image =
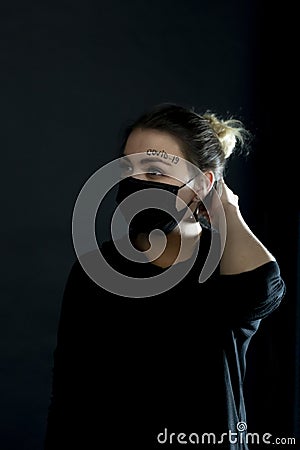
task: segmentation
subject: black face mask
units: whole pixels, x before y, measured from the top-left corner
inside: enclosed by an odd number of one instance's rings
[[[181,186],[177,186],[169,184],[143,180],[131,177],[127,177],[119,182],[118,190],[116,198],[117,205],[121,203],[121,202],[132,194],[141,190],[149,188],[161,189],[169,192],[173,194],[172,201],[172,205],[168,204],[166,208],[170,213],[158,208],[154,208],[150,207],[139,212],[132,218],[129,227],[129,233],[131,237],[135,237],[140,233],[150,233],[152,230],[157,229],[161,230],[166,234],[171,233],[184,216],[192,200],[187,205],[187,206],[178,211],[176,207],[176,197],[180,189],[184,187],[187,183]]]

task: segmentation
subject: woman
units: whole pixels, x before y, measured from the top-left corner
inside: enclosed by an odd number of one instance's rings
[[[236,449],[248,449],[246,436],[247,420],[243,392],[246,365],[245,360],[247,348],[262,319],[270,315],[280,304],[286,290],[276,259],[247,226],[239,209],[238,198],[225,183],[223,177],[230,155],[242,148],[247,133],[240,121],[221,119],[211,113],[199,114],[192,109],[164,102],[144,114],[126,129],[120,162],[122,178],[118,184],[117,203],[129,227],[130,242],[137,253],[144,256],[144,260],[134,259],[119,251],[123,238],[109,240],[101,244],[101,253],[111,267],[135,284],[138,278],[142,281],[140,293],[123,292],[118,283],[108,283],[101,271],[97,283],[84,268],[84,260],[74,262],[65,287],[54,358],[52,395],[49,410],[44,450],[65,448],[141,449],[196,447]],[[209,275],[199,283],[199,275],[208,262],[213,236],[218,236],[219,257],[209,268]],[[151,196],[137,198],[138,214],[127,214],[126,203],[132,196],[148,192]],[[153,198],[158,201],[163,198],[167,213],[149,202]],[[166,281],[169,271],[174,274]]]

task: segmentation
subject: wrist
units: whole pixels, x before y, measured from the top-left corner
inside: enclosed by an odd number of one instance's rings
[[[226,217],[237,217],[241,215],[240,211],[239,206],[228,202],[227,203],[223,204],[225,203],[222,204]]]
[[[237,226],[241,225],[246,226],[246,225],[240,210],[238,206],[229,203],[225,206],[224,204],[223,206],[227,224],[227,226]]]

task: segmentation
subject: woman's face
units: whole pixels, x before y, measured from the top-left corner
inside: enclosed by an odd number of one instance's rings
[[[121,162],[122,172],[122,176],[126,177],[130,176],[144,180],[170,184],[178,186],[182,186],[195,177],[195,168],[191,163],[187,161],[181,147],[180,141],[174,136],[168,133],[159,130],[138,128],[132,131],[127,140],[124,150],[124,157]],[[198,191],[195,181],[179,190],[181,199],[188,202],[197,197],[196,191]],[[201,179],[205,178],[205,185],[211,185],[210,174],[206,174]],[[203,189],[203,181],[201,184]]]
[[[124,151],[124,155],[128,157],[127,175],[124,171],[125,176],[130,175],[142,179],[176,185],[180,186],[188,181],[188,169],[184,161],[185,156],[181,150],[179,142],[175,137],[168,133],[156,130],[139,128],[135,130],[129,135]],[[123,169],[127,170],[125,164]]]

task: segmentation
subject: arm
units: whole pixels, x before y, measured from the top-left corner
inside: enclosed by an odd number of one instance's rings
[[[243,218],[238,206],[238,196],[234,194],[223,181],[221,185],[222,190],[216,208],[220,207],[220,200],[225,213],[226,223],[226,241],[220,263],[219,289],[227,300],[223,304],[223,313],[232,326],[243,326],[250,321],[262,319],[270,315],[280,304],[285,295],[286,289],[284,281],[281,276],[278,263],[272,254],[260,241],[250,229]]]
[[[227,275],[236,274],[249,271],[259,267],[268,262],[275,261],[274,257],[255,235],[248,226],[243,218],[239,208],[238,200],[238,196],[234,194],[226,184],[222,180],[221,189],[222,187],[221,200],[225,214],[227,225],[227,229],[226,242],[220,264],[220,274]]]

